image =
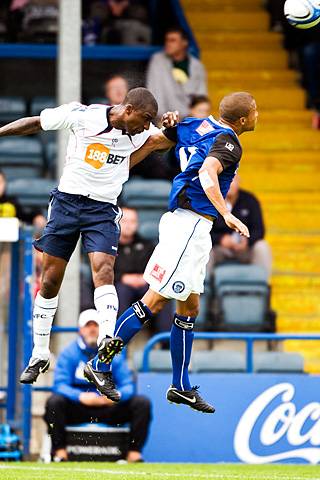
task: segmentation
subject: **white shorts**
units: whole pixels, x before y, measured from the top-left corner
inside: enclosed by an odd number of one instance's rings
[[[212,245],[210,232],[212,228],[212,222],[198,214],[188,210],[182,209],[178,209],[173,212],[168,212],[163,215],[160,221],[159,228],[159,242],[154,251],[146,267],[144,274],[144,278],[152,290],[157,292],[166,298],[184,301],[188,298],[191,293],[201,294],[204,289],[204,282],[208,260]]]

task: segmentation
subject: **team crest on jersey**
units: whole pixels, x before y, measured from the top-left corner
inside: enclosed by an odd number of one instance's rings
[[[227,142],[225,146],[226,148],[232,152],[234,149],[234,145],[228,142]]]
[[[200,126],[196,129],[197,133],[199,133],[200,136],[204,136],[205,134],[209,133],[214,130],[214,128],[207,120],[203,120],[203,121]]]
[[[153,277],[160,282],[161,282],[166,272],[165,269],[164,269],[157,264],[156,263],[152,270],[150,274]]]
[[[185,288],[185,284],[181,281],[177,281],[173,284],[172,288],[175,293],[179,294],[183,292]]]

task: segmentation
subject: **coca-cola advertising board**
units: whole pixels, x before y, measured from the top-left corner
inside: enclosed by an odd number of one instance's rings
[[[214,415],[206,415],[196,412],[185,406],[169,405],[164,395],[171,382],[171,376],[167,374],[146,373],[138,375],[139,392],[145,394],[152,400],[154,417],[144,457],[149,461],[179,462],[239,462],[255,464],[274,463],[320,463],[320,376],[300,374],[290,375],[280,374],[276,375],[262,374],[204,374],[192,375],[192,384],[200,385],[200,393],[217,408]]]

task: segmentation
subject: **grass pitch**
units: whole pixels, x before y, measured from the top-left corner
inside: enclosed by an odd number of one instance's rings
[[[211,479],[226,480],[320,480],[320,466],[304,466],[268,465],[264,466],[196,464],[151,464],[119,465],[112,463],[98,463],[88,462],[46,465],[38,463],[2,463],[0,465],[0,480],[110,480],[114,479],[129,480],[141,480],[145,479],[156,480],[170,479],[201,480]]]

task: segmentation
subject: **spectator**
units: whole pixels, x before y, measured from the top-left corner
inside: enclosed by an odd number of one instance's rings
[[[241,263],[250,263],[262,266],[267,272],[269,276],[271,275],[272,263],[270,248],[264,239],[265,229],[260,204],[253,194],[239,188],[239,179],[237,175],[232,183],[226,199],[227,203],[231,212],[244,223],[249,227],[250,239],[241,236],[227,227],[223,219],[219,216],[213,229],[212,236],[214,248],[213,249],[213,258],[215,265],[229,261],[235,261]]]
[[[119,75],[115,75],[106,80],[104,87],[104,93],[109,105],[116,105],[121,104],[124,100],[128,92],[128,82],[123,76]]]
[[[83,369],[87,361],[97,353],[98,323],[97,311],[92,309],[81,313],[79,319],[79,337],[66,348],[58,357],[54,377],[53,395],[49,398],[46,405],[45,418],[52,441],[52,453],[55,461],[62,461],[68,459],[66,447],[65,426],[68,425],[94,421],[99,422],[106,422],[111,425],[130,423],[131,427],[129,451],[127,457],[127,462],[138,462],[142,460],[141,452],[146,440],[151,419],[151,410],[150,401],[145,397],[136,395],[132,376],[128,368],[123,354],[115,358],[113,362],[113,376],[118,389],[121,393],[121,400],[118,404],[97,393],[94,386],[88,383],[83,377]]]
[[[107,0],[107,18],[106,27],[102,33],[102,42],[110,44],[139,45],[147,45],[151,43],[151,29],[148,24],[148,14],[146,9],[142,3],[138,1],[128,0]]]
[[[208,117],[211,113],[211,109],[212,107],[210,99],[205,95],[196,95],[191,98],[191,99],[189,116],[197,118],[204,118]]]
[[[174,28],[166,32],[165,36],[164,51],[154,54],[151,59],[148,67],[147,76],[147,86],[155,96],[158,102],[159,108],[158,112],[159,116],[169,110],[178,110],[182,119],[189,114],[190,97],[195,94],[202,95],[207,95],[206,73],[203,64],[196,58],[188,53],[188,38],[185,32],[180,28]]]
[[[128,207],[123,207],[123,217],[121,221],[121,232],[118,251],[118,256],[115,265],[115,284],[119,299],[119,316],[134,302],[140,299],[148,289],[148,285],[143,278],[143,273],[149,259],[154,248],[154,244],[150,241],[145,239],[138,234],[138,215],[136,210]],[[162,312],[156,316],[152,326],[158,331],[166,331],[170,330],[171,326],[172,307],[169,303]]]
[[[0,171],[0,217],[17,217],[21,219],[22,217],[21,209],[17,201],[14,197],[11,197],[6,194],[7,183],[6,178],[4,172]]]

